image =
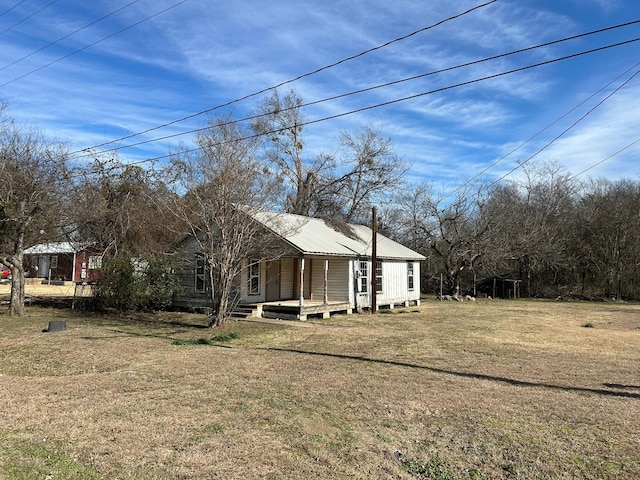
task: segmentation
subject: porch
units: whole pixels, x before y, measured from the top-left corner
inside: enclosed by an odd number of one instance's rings
[[[248,316],[252,316],[275,319],[306,321],[309,317],[324,318],[329,318],[331,314],[343,313],[348,314],[352,314],[352,308],[348,302],[324,302],[305,299],[301,307],[299,300],[283,300],[268,302],[245,304],[239,304],[236,310]]]

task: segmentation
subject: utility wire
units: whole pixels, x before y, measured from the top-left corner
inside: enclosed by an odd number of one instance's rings
[[[428,30],[432,29],[445,23],[459,18],[479,9],[494,3],[499,0],[492,0],[487,2],[417,30],[372,48],[309,72],[296,77],[262,89],[258,91],[213,107],[198,112],[139,132],[131,134],[97,145],[88,148],[95,149],[135,137],[179,123],[243,101],[281,87],[292,83],[363,56],[375,51],[379,50]]]
[[[0,12],[0,17],[1,17],[13,10],[26,1],[27,0],[21,0],[16,4],[8,9],[1,13]]]
[[[495,161],[490,165],[477,174],[467,180],[451,192],[443,197],[443,200],[454,194],[478,178],[492,168],[510,156],[546,131],[599,94],[640,65],[640,62],[637,63],[599,89],[588,97],[583,100],[574,107],[520,144],[508,153]]]
[[[69,33],[46,45],[0,68],[0,71],[12,66],[50,47],[55,45],[68,38],[78,33],[123,10],[138,2],[139,0],[134,0],[129,3],[93,21],[74,31]]]
[[[19,21],[13,25],[0,32],[0,36],[11,30],[21,24],[28,20],[39,13],[55,3],[60,0],[53,0],[48,4],[42,7],[26,17]]]
[[[626,146],[600,161],[592,165],[578,173],[570,177],[571,180],[578,177],[590,170],[613,158],[623,152],[627,150],[636,144],[640,143],[640,138],[630,144]]]
[[[586,55],[629,44],[640,41],[640,36],[636,38],[560,57],[542,62],[475,79],[408,96],[321,118],[299,123],[299,127],[315,124],[390,105],[461,87],[466,86],[543,66]],[[228,141],[209,144],[206,147],[213,147],[230,143],[242,141],[268,135],[272,135],[281,132],[284,128],[274,130],[246,136]],[[175,156],[175,154],[168,154],[129,163],[129,165],[136,165],[168,159]],[[615,90],[587,113],[583,117],[585,117],[618,91],[640,72],[640,70]],[[181,156],[199,151],[200,147],[180,151]],[[489,186],[489,187],[506,177],[526,162],[524,162]],[[557,140],[573,127],[571,127],[556,137],[553,141]]]
[[[59,58],[35,69],[11,80],[0,85],[0,88],[4,87],[19,80],[61,61],[111,38],[135,27],[187,2],[189,0],[183,0],[160,11],[122,29],[85,46]]]
[[[310,102],[304,103],[298,106],[281,109],[280,111],[287,111],[296,108],[303,108],[339,99],[414,80],[494,60],[553,45],[599,33],[640,23],[640,20],[633,21],[580,34],[513,51],[458,65],[409,77],[346,93]],[[133,143],[102,150],[101,153],[111,152],[177,137],[200,132],[208,129],[210,127],[204,127],[167,135]],[[94,146],[71,152],[70,155],[74,158],[79,158],[87,155],[87,152],[110,144],[140,134],[135,134],[130,136],[107,142]],[[271,114],[273,112],[267,112],[229,121],[225,123],[218,125],[220,127],[245,121],[254,120]]]
[[[490,188],[501,181],[512,173],[519,169],[546,149],[571,130],[581,122],[603,104],[625,86],[639,74],[640,74],[640,70],[637,70],[634,74],[589,110],[577,120],[549,142],[528,158],[490,184],[486,188]]]

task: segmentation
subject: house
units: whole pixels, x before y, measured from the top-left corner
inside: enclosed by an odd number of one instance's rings
[[[90,283],[97,280],[102,261],[101,253],[86,244],[78,244],[70,242],[56,242],[35,245],[24,250],[24,265],[27,278],[37,278],[58,281],[85,282]]]
[[[237,300],[240,307],[249,307],[253,315],[276,318],[305,320],[310,316],[328,317],[331,313],[360,311],[372,308],[371,284],[372,275],[376,276],[376,306],[390,308],[400,306],[418,305],[420,301],[420,263],[425,257],[378,233],[376,245],[376,265],[372,265],[373,233],[367,226],[348,224],[332,224],[326,220],[289,214],[260,211],[250,214],[264,232],[264,250],[272,253],[266,255],[256,252],[255,258],[247,258],[237,283]],[[180,245],[181,249],[191,260],[184,276],[184,295],[175,299],[175,306],[196,308],[210,305],[205,262],[203,257],[199,257],[194,237],[187,237]]]

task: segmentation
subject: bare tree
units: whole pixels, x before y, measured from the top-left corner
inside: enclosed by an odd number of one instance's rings
[[[319,177],[311,198],[311,213],[317,216],[327,216],[341,219],[348,222],[366,223],[370,215],[371,207],[392,197],[403,183],[409,166],[393,152],[391,140],[382,136],[380,130],[372,126],[365,126],[358,133],[343,132],[340,141],[341,149],[339,158],[331,162],[333,169],[319,173]]]
[[[257,109],[258,118],[252,125],[253,130],[262,136],[268,164],[281,176],[286,188],[285,208],[288,212],[310,216],[335,218],[350,222],[361,222],[368,218],[371,206],[383,197],[390,190],[400,185],[408,169],[408,165],[393,153],[391,140],[382,136],[380,130],[371,126],[365,126],[358,133],[343,132],[335,154],[320,153],[312,158],[305,158],[303,154],[304,143],[303,134],[302,98],[293,90],[281,97],[276,90]]]
[[[291,213],[306,215],[310,213],[311,196],[320,172],[325,168],[327,157],[320,156],[314,161],[305,161],[303,154],[304,144],[302,134],[304,122],[301,111],[302,99],[293,89],[281,97],[276,89],[256,110],[257,119],[252,124],[252,130],[263,137],[267,160],[275,170],[276,174],[280,176],[286,186],[286,209]]]
[[[182,199],[174,204],[174,211],[188,227],[207,263],[212,304],[214,313],[210,326],[220,326],[229,315],[234,305],[235,284],[243,268],[243,260],[257,250],[264,237],[260,228],[251,218],[251,213],[268,207],[279,184],[257,159],[258,142],[238,124],[229,123],[230,118],[215,118],[209,120],[209,129],[198,134],[194,140],[199,148],[196,154],[178,155],[174,158],[171,175],[175,178],[177,188],[187,192]]]
[[[444,274],[444,281],[448,294],[455,295],[461,293],[461,280],[464,273],[473,271],[483,253],[483,238],[489,229],[488,218],[481,214],[486,201],[486,194],[482,185],[470,185],[456,192],[456,196],[450,200],[448,196],[436,194],[430,184],[422,183],[405,193],[400,200],[401,215],[395,217],[402,222],[404,243],[427,256],[430,267],[433,273],[439,272]]]
[[[640,230],[640,183],[627,180],[614,181],[598,180],[591,183],[579,202],[579,229],[580,240],[579,261],[581,292],[591,292],[600,296],[620,298],[638,298],[638,273],[640,273],[640,238],[637,234]]]
[[[136,255],[141,253],[156,252],[165,252],[174,245],[184,228],[168,210],[167,205],[175,195],[170,191],[160,175],[155,175],[152,170],[126,164],[116,157],[110,157],[103,159],[98,154],[93,162],[85,168],[76,172],[75,177],[72,200],[74,206],[69,222],[73,230],[70,234],[85,242],[90,242],[114,256],[123,251]]]
[[[557,287],[570,281],[567,276],[574,262],[573,253],[570,248],[576,227],[575,205],[578,185],[556,162],[524,165],[522,178],[516,182],[502,184],[493,191],[484,212],[493,219],[490,240],[492,247],[485,258],[485,266],[495,271],[518,273],[523,283],[523,294],[532,296],[557,293]]]
[[[40,241],[53,239],[61,232],[59,223],[67,184],[67,155],[63,145],[48,141],[37,131],[22,128],[10,121],[5,121],[0,127],[0,208],[0,261],[12,270],[12,284],[8,315],[24,316],[25,284],[25,273],[23,263],[24,248]]]

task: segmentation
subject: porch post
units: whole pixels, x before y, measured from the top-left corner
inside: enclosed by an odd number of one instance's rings
[[[299,306],[303,308],[304,302],[304,265],[305,261],[304,257],[302,257],[300,263],[300,279]]]
[[[75,270],[77,257],[77,253],[74,248],[74,250],[72,264],[72,270],[71,281],[75,283],[75,277],[76,273]]]
[[[325,258],[324,265],[324,304],[327,305],[328,303],[328,276],[329,260]]]

